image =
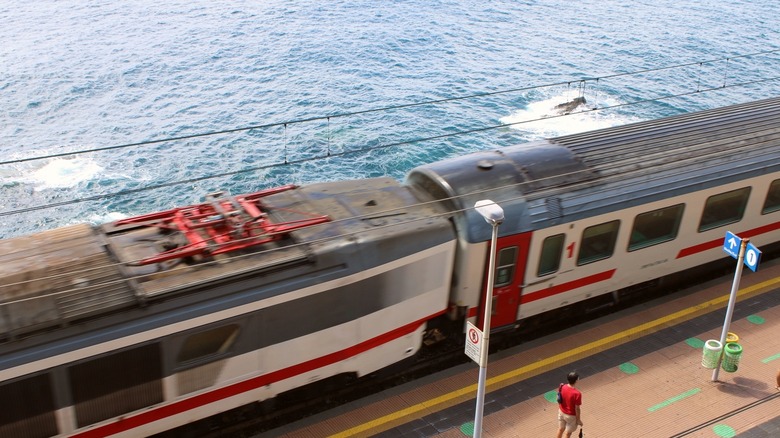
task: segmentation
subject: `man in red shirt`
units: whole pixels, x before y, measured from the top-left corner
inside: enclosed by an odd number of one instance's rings
[[[570,372],[567,376],[568,384],[563,385],[559,388],[560,394],[559,412],[558,413],[559,429],[557,434],[557,438],[562,438],[565,430],[565,437],[570,438],[572,434],[578,427],[583,425],[580,414],[580,408],[582,401],[582,395],[580,391],[574,387],[579,377],[576,372]]]

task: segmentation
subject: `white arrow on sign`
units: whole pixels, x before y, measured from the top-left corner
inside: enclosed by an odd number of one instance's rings
[[[736,235],[728,231],[727,231],[725,236],[723,250],[736,259],[738,258],[739,247],[740,247],[743,240]]]

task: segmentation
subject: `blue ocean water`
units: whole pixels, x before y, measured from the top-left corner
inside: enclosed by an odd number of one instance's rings
[[[239,194],[277,185],[389,175],[400,180],[413,167],[451,156],[530,140],[780,95],[780,3],[773,1],[612,0],[442,1],[222,1],[108,2],[84,0],[6,0],[0,4],[0,183],[0,238],[86,221],[94,223],[199,202],[204,194],[223,189]],[[598,110],[551,118],[552,107],[581,94]]]

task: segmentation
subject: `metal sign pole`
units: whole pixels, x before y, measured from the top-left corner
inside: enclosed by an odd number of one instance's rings
[[[716,382],[718,379],[719,371],[723,357],[726,340],[730,326],[735,305],[737,292],[739,288],[740,281],[743,268],[743,264],[745,252],[749,239],[742,239],[737,259],[737,265],[731,291],[725,319],[720,340],[722,350],[712,375],[711,381]]]

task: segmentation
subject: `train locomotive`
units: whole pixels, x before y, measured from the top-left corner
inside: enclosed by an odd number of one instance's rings
[[[721,249],[726,229],[761,246],[780,242],[780,98],[774,98],[479,152],[414,168],[402,183],[388,177],[281,187],[245,195],[210,193],[202,203],[94,226],[79,224],[0,241],[0,435],[20,437],[147,436],[234,408],[273,399],[324,383],[340,384],[413,360],[442,338],[462,340],[467,320],[481,326],[489,256],[496,251],[491,330],[515,330],[536,319],[595,300],[617,301],[625,290],[641,294],[644,286],[728,257]],[[490,248],[491,226],[473,209],[476,201],[486,199],[499,204],[505,213],[496,248]]]

